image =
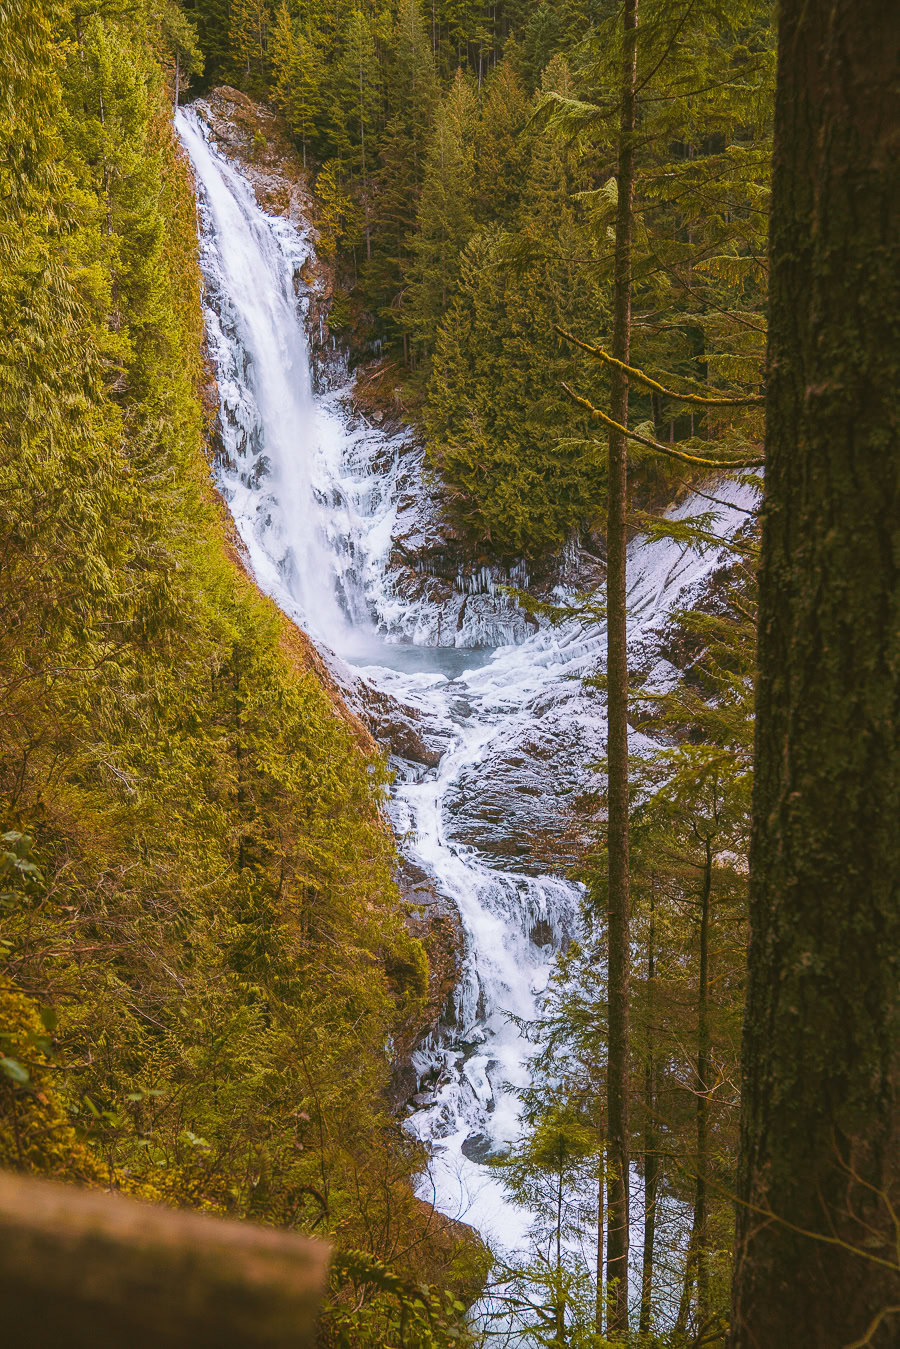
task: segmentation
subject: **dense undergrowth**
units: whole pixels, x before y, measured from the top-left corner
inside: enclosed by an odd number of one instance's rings
[[[383,1105],[390,1041],[413,1025],[428,981],[425,951],[406,931],[393,878],[393,845],[378,810],[386,779],[381,759],[316,678],[305,643],[235,564],[204,451],[202,324],[192,184],[170,128],[173,66],[184,76],[200,59],[184,16],[169,0],[119,7],[1,1],[0,307],[15,320],[0,335],[0,692],[2,944],[0,948],[0,1164],[332,1236],[357,1260],[343,1263],[329,1323],[335,1342],[381,1344],[404,1306],[410,1278],[468,1293],[479,1281],[481,1254],[414,1198],[409,1182],[422,1159]],[[452,1307],[424,1317],[418,1293],[419,1343],[460,1316]],[[359,1263],[388,1271],[356,1289]]]

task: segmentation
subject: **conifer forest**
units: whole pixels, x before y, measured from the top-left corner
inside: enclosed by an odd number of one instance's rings
[[[84,1190],[113,1204],[206,1215],[198,1231],[289,1233],[328,1261],[313,1333],[320,1349],[882,1349],[900,1343],[900,4],[878,0],[0,0],[0,1189],[13,1175],[73,1206]],[[1,1343],[72,1349],[143,1345],[97,1304],[94,1254],[63,1338],[46,1321],[72,1254],[40,1259],[39,1298],[25,1284],[29,1203],[9,1217],[0,1194]],[[215,1337],[154,1331],[155,1346],[303,1346],[300,1326]],[[140,1287],[178,1300],[181,1285],[146,1268]]]

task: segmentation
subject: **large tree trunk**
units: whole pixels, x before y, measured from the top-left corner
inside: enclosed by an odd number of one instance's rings
[[[628,682],[626,616],[626,566],[627,440],[621,432],[611,429],[609,439],[607,550],[608,798],[608,988],[609,1007],[608,1086],[609,1167],[608,1188],[607,1283],[610,1302],[609,1329],[612,1334],[627,1331],[629,1230],[629,1024],[630,902],[628,840],[629,803],[628,782]],[[624,364],[630,360],[637,0],[625,0],[623,40],[622,102],[618,164],[618,206],[616,227],[614,307],[612,354]],[[626,425],[628,413],[628,383],[623,371],[614,368],[611,384],[611,418]]]
[[[812,1349],[894,1345],[900,1336],[897,1234],[886,1201],[899,1210],[900,1126],[897,1097],[900,832],[898,773],[900,499],[898,495],[898,383],[900,379],[900,85],[900,7],[895,0],[782,0],[771,234],[771,319],[767,400],[767,466],[761,578],[756,788],[751,856],[751,945],[745,1035],[740,1201],[732,1344],[737,1349]]]
[[[702,1327],[709,1315],[708,1222],[708,1183],[709,1149],[708,1145],[710,1032],[709,1005],[709,935],[713,864],[711,844],[707,837],[703,888],[701,898],[698,987],[698,1039],[696,1119],[697,1172],[694,1217],[696,1246],[697,1320]]]

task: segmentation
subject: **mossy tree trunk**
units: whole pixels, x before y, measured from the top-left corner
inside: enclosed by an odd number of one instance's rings
[[[604,1145],[599,1152],[597,1202],[597,1242],[595,1308],[595,1329],[598,1338],[602,1337],[604,1328],[605,1299],[604,1272],[606,1189],[606,1156]]]
[[[608,459],[607,590],[608,755],[608,1120],[609,1142],[607,1272],[609,1329],[612,1334],[627,1331],[629,1231],[629,1014],[630,927],[628,745],[628,682],[626,612],[627,579],[626,575],[627,441],[621,431],[610,429]],[[623,54],[618,166],[618,204],[616,228],[612,353],[621,363],[630,361],[634,166],[637,0],[625,0],[623,23]],[[611,383],[611,417],[622,426],[628,425],[628,376],[614,368]]]
[[[745,1032],[741,1178],[732,1342],[734,1349],[820,1349],[824,1346],[892,1346],[900,1333],[898,1234],[887,1203],[900,1201],[900,1123],[897,1098],[900,847],[897,730],[900,689],[898,384],[900,380],[900,83],[900,7],[895,0],[782,0],[771,233],[771,313],[767,395],[767,465],[761,578],[756,788],[751,856],[751,944]]]

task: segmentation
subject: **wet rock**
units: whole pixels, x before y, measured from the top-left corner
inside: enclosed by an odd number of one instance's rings
[[[531,928],[529,935],[530,939],[536,946],[541,947],[551,944],[554,936],[552,928],[547,920],[541,920]]]
[[[422,867],[401,856],[397,876],[401,896],[407,908],[407,928],[423,942],[429,962],[429,984],[425,1007],[415,1025],[407,1026],[399,1038],[393,1062],[388,1095],[391,1107],[398,1112],[412,1100],[415,1109],[433,1102],[433,1096],[422,1088],[437,1086],[441,1069],[434,1067],[420,1080],[412,1061],[415,1046],[437,1029],[459,980],[465,948],[465,938],[458,913],[453,903],[438,891],[432,878]],[[428,1100],[416,1101],[420,1094]]]
[[[485,1164],[505,1155],[505,1150],[498,1147],[495,1142],[483,1133],[476,1133],[468,1137],[461,1145],[461,1152],[468,1159],[477,1163]]]
[[[399,860],[398,883],[402,897],[408,905],[421,906],[427,909],[433,908],[437,911],[456,913],[450,901],[438,891],[433,878],[425,869],[409,858],[401,856]]]
[[[436,767],[442,756],[442,749],[430,748],[411,722],[402,716],[375,719],[370,723],[375,737],[379,742],[389,748],[390,752],[404,759],[430,767]]]
[[[358,680],[353,689],[354,699],[362,718],[369,728],[376,741],[390,753],[408,761],[428,767],[437,767],[446,748],[446,737],[441,737],[436,728],[427,726],[419,709],[396,699],[386,692],[376,689],[364,680]]]
[[[575,818],[572,807],[581,795],[598,786],[598,776],[592,767],[605,755],[605,727],[601,719],[586,714],[583,702],[577,709],[563,693],[540,717],[534,705],[505,739],[493,743],[490,758],[463,767],[445,799],[449,832],[456,841],[473,845],[485,859],[512,871],[530,873],[564,867],[576,860],[581,850],[583,823]]]
[[[253,490],[258,490],[263,480],[271,475],[271,465],[268,457],[264,453],[256,459],[251,470],[246,476],[246,482],[248,487]]]
[[[445,1067],[443,1068],[435,1065],[423,1074],[420,1080],[420,1086],[425,1089],[430,1090],[435,1089],[444,1084],[450,1081],[450,1076]]]
[[[392,1060],[389,1082],[386,1094],[389,1107],[395,1115],[401,1114],[405,1106],[408,1112],[415,1109],[407,1104],[417,1089],[418,1079],[415,1067],[408,1052],[405,1051],[394,1056]]]

